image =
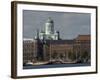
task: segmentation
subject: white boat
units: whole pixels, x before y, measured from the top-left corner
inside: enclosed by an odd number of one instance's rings
[[[28,62],[24,65],[33,65],[33,63],[32,62]]]

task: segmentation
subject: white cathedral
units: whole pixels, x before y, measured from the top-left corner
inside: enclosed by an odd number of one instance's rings
[[[34,38],[39,38],[41,40],[45,39],[46,40],[59,40],[60,38],[59,31],[55,31],[54,28],[54,21],[49,17],[45,24],[44,30],[40,32],[38,30],[37,32],[37,36]]]

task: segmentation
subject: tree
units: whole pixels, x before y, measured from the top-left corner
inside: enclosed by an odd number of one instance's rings
[[[88,60],[89,58],[90,60],[90,54],[86,51],[85,51],[81,54],[81,58],[83,62],[87,62]]]
[[[63,59],[64,57],[63,53],[60,53],[60,59]]]
[[[73,52],[69,51],[68,54],[68,58],[72,60],[72,61],[75,60],[76,56]]]
[[[54,59],[56,59],[58,53],[55,51],[54,52],[51,57]]]

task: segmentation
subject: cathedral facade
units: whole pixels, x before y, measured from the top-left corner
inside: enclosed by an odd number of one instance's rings
[[[54,21],[50,18],[49,17],[45,24],[44,30],[40,32],[38,30],[37,32],[37,36],[35,36],[36,40],[38,38],[42,40],[44,39],[47,40],[58,40],[60,36],[59,35],[59,31],[55,31],[54,28]]]

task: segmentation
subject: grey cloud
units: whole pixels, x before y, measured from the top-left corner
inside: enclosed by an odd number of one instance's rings
[[[23,13],[23,18],[24,16],[23,21],[24,19],[23,26],[24,24],[23,29],[24,27],[23,32],[24,32],[23,35],[24,38],[33,38],[36,34],[36,29],[43,29],[43,28],[45,25],[45,23],[49,16],[50,17],[54,20],[54,22],[55,30],[59,30],[62,38],[66,39],[70,39],[75,37],[80,34],[90,34],[90,25],[91,27],[90,23],[91,25],[90,20],[90,14],[88,13],[70,13],[58,12],[54,12],[40,11],[36,11],[24,10]]]

